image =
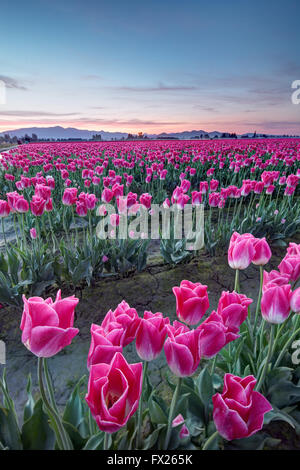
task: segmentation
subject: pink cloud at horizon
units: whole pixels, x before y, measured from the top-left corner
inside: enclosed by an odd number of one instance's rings
[[[146,133],[179,132],[190,130],[203,130],[209,132],[215,131],[226,132],[235,132],[239,134],[246,132],[261,132],[279,134],[300,134],[300,122],[295,121],[255,120],[244,121],[240,119],[217,119],[219,120],[204,119],[198,122],[186,120],[174,121],[143,119],[95,119],[91,118],[67,119],[51,119],[44,118],[40,119],[0,119],[0,132],[5,132],[20,128],[43,127],[52,127],[56,126],[69,127],[74,127],[81,130],[108,131],[131,133],[136,133],[141,131]]]

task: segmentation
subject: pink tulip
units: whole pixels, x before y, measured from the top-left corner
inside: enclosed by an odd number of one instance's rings
[[[44,199],[48,202],[51,197],[51,189],[50,187],[43,184],[37,184],[35,187],[35,195],[40,197]]]
[[[109,203],[112,199],[114,197],[114,193],[109,188],[105,188],[102,193],[101,200],[106,203]]]
[[[199,334],[198,339],[198,351],[200,358],[209,358],[213,357],[229,342],[239,337],[239,335],[234,334],[230,334],[230,337],[227,336],[227,329],[223,323],[221,316],[217,314],[214,310],[207,319],[202,323],[198,326],[197,330]]]
[[[272,286],[266,289],[263,293],[261,303],[261,312],[263,317],[267,322],[275,324],[279,324],[284,322],[288,318],[290,311],[291,287],[288,283],[288,285],[276,286]]]
[[[264,188],[264,183],[262,182],[256,182],[254,190],[255,195],[256,194],[261,194]]]
[[[218,205],[220,201],[220,193],[214,192],[209,194],[209,205],[212,207],[218,207]]]
[[[85,217],[87,214],[88,209],[87,208],[85,201],[84,202],[79,200],[77,201],[76,202],[76,211],[77,215],[81,217]]]
[[[193,191],[192,194],[192,204],[195,205],[200,205],[202,201],[202,193],[197,191]]]
[[[178,426],[184,423],[185,420],[184,419],[182,415],[183,414],[180,414],[176,416],[172,421],[172,426],[173,428]]]
[[[287,249],[287,254],[292,256],[297,255],[299,255],[300,257],[300,244],[298,244],[291,242],[290,244],[289,242],[289,247]]]
[[[213,178],[210,182],[210,190],[212,191],[216,191],[219,185],[219,181],[214,179]]]
[[[150,194],[146,193],[145,193],[140,196],[140,202],[146,209],[150,209],[151,205],[152,197]]]
[[[279,265],[278,267],[280,271],[281,274],[285,274],[289,276],[290,281],[296,282],[299,279],[300,275],[300,255],[291,255],[287,254],[283,259]]]
[[[105,216],[107,213],[107,211],[105,205],[100,205],[102,206],[99,206],[97,211],[97,215],[101,216]]]
[[[167,362],[171,370],[176,376],[183,377],[190,376],[194,374],[198,366],[200,361],[198,343],[198,331],[194,329],[190,330],[187,326],[177,321],[174,321],[173,326],[167,325],[168,337],[164,345],[164,349]]]
[[[264,236],[264,238],[258,239],[256,239],[253,244],[254,250],[254,255],[252,261],[253,264],[257,265],[262,266],[268,263],[272,255],[271,249],[270,248]]]
[[[45,300],[39,297],[33,297],[28,299],[23,295],[24,308],[20,327],[22,331],[22,342],[32,353],[39,357],[50,357],[55,355],[65,347],[70,344],[72,340],[79,332],[78,328],[73,328],[75,308],[79,300],[73,296],[62,299],[60,289],[57,293],[55,303],[50,297]]]
[[[253,301],[252,299],[245,296],[245,295],[234,292],[228,292],[223,291],[219,300],[217,312],[222,318],[224,325],[228,328],[230,332],[237,333],[242,323],[246,320],[248,313],[248,307]]]
[[[30,203],[30,207],[32,214],[36,216],[40,216],[44,213],[45,209],[46,202],[47,201],[42,198],[34,195]]]
[[[97,364],[91,366],[88,387],[88,392],[85,398],[93,416],[100,430],[110,433],[113,433],[124,427],[130,418],[137,410],[141,396],[143,371],[142,363],[132,364],[128,364],[126,360],[120,352],[117,352],[113,358],[110,364]]]
[[[163,347],[167,332],[166,328],[166,324],[169,324],[169,318],[164,318],[162,313],[158,312],[154,314],[149,311],[144,311],[144,319],[141,319],[139,327],[137,331],[136,338],[136,347],[137,353],[141,359],[147,361],[151,361],[157,358],[161,352]]]
[[[187,204],[190,198],[187,194],[181,194],[178,198],[176,202],[176,204],[179,209],[183,210],[185,205]]]
[[[139,318],[136,309],[132,308],[123,300],[117,307],[114,311],[110,310],[105,316],[101,325],[107,332],[111,327],[113,323],[116,328],[122,328],[122,334],[120,338],[120,345],[124,347],[130,343],[135,339],[137,330],[141,319]]]
[[[37,233],[35,228],[31,228],[30,231],[30,235],[32,239],[36,239],[37,237]]]
[[[165,209],[169,209],[171,204],[169,198],[166,198],[163,203],[163,208]]]
[[[200,283],[193,283],[187,280],[183,280],[180,285],[180,287],[173,287],[173,292],[176,298],[176,312],[179,319],[184,322],[190,325],[194,325],[198,323],[205,314],[209,307],[209,301],[207,293],[207,286],[203,285]]]
[[[184,439],[188,437],[189,437],[190,433],[186,425],[184,423],[179,433],[179,435],[180,439]]]
[[[95,195],[93,194],[87,194],[86,197],[86,205],[88,210],[94,210],[96,206],[97,199]]]
[[[292,311],[298,314],[300,314],[300,287],[298,287],[292,294],[290,302],[290,306]]]
[[[45,210],[48,212],[51,212],[53,209],[53,201],[51,197],[46,204],[45,206]]]
[[[208,182],[206,181],[202,181],[201,183],[200,181],[199,190],[202,194],[205,194],[208,190]]]
[[[263,286],[262,291],[265,292],[268,288],[276,286],[281,286],[285,285],[289,283],[289,276],[286,274],[282,274],[275,270],[273,270],[269,272],[269,273],[265,271],[263,273]]]
[[[15,209],[15,204],[17,200],[21,197],[19,193],[15,191],[14,192],[10,192],[6,193],[7,201],[11,211],[13,212],[17,209]]]
[[[25,200],[23,196],[20,196],[20,197],[16,199],[15,204],[15,210],[20,213],[24,213],[28,212],[29,208],[29,203]]]
[[[251,375],[244,378],[237,377],[231,374],[225,374],[224,379],[224,386],[222,394],[218,393],[212,397],[213,405],[213,417],[217,430],[221,436],[228,440],[244,438],[251,436],[263,428],[264,414],[272,410],[272,406],[264,396],[258,392],[253,390],[256,384],[256,379]]]
[[[77,200],[77,188],[66,188],[63,195],[62,202],[64,205],[71,206],[75,204]]]
[[[252,261],[255,253],[253,245],[255,238],[250,234],[245,234],[241,235],[236,232],[235,231],[231,237],[229,246],[228,255],[228,262],[230,267],[234,269],[238,269],[242,270],[248,267]]]
[[[9,215],[10,211],[10,207],[6,200],[0,200],[0,217],[7,217]]]
[[[113,227],[117,227],[119,225],[120,221],[120,216],[117,214],[111,214],[110,217],[110,222]]]
[[[91,342],[89,351],[88,355],[87,364],[88,370],[93,365],[101,363],[111,364],[110,363],[116,352],[122,352],[122,346],[119,345],[122,330],[118,329],[112,330],[107,332],[100,326],[92,323],[91,328]]]
[[[127,195],[127,207],[130,208],[134,205],[138,204],[137,203],[137,194],[135,193],[129,192]]]
[[[192,183],[188,180],[184,179],[181,182],[181,186],[180,186],[183,192],[186,193],[189,191],[191,184]]]

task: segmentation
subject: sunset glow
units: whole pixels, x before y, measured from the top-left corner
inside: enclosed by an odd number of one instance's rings
[[[17,14],[15,3],[2,5],[1,16],[13,19],[13,28],[9,21],[2,24],[0,34],[2,47],[0,78],[6,85],[6,104],[0,104],[0,132],[18,128],[59,126],[93,130],[155,133],[190,130],[252,132],[300,134],[300,107],[291,103],[292,81],[300,78],[300,71],[298,46],[300,38],[298,23],[300,8],[298,0],[263,2],[220,1],[206,2],[190,0],[184,5],[179,0],[163,1],[153,0],[147,4],[133,0],[128,3],[116,0],[112,2],[87,1],[45,2],[30,0],[25,4],[17,1]]]

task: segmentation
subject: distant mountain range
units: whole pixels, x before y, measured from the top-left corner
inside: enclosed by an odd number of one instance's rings
[[[26,134],[31,137],[35,133],[39,139],[78,139],[89,140],[95,135],[101,135],[102,140],[111,140],[127,138],[128,133],[120,132],[111,132],[91,130],[84,130],[70,127],[66,128],[59,126],[52,127],[37,127],[16,129],[0,133],[0,137],[8,133],[10,137],[22,137]],[[193,130],[191,131],[187,131],[170,133],[150,134],[146,134],[149,138],[164,139],[170,138],[185,139],[203,138],[205,136],[210,138],[221,137],[223,133],[218,131],[209,132],[202,130]],[[264,135],[270,137],[284,137],[281,135],[257,134],[257,137]],[[247,135],[252,136],[254,132],[252,132],[237,136],[242,137]]]

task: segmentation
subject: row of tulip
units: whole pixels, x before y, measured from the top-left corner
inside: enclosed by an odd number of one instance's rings
[[[223,210],[227,206],[227,215],[234,225],[230,228],[243,231],[255,230],[257,225],[266,225],[266,218],[270,219],[275,227],[272,233],[283,233],[289,223],[300,217],[294,199],[297,195],[297,187],[299,179],[299,139],[290,140],[209,142],[186,142],[170,143],[162,142],[132,143],[40,144],[25,145],[2,155],[0,164],[2,168],[2,199],[0,203],[0,215],[3,219],[11,213],[25,225],[27,238],[30,228],[36,228],[41,217],[50,232],[62,230],[68,231],[77,218],[88,218],[90,226],[96,224],[99,213],[104,215],[105,211],[101,206],[95,214],[97,202],[114,203],[116,208],[115,224],[120,206],[119,201],[122,196],[126,198],[127,208],[137,211],[140,205],[150,210],[151,203],[160,203],[167,207],[172,203],[183,209],[188,202],[196,205],[203,203],[210,210],[218,211],[218,220],[229,222]],[[252,226],[241,230],[241,221]],[[209,236],[218,227],[208,226]],[[214,217],[209,217],[210,226]],[[244,211],[243,201],[247,206]]]
[[[45,359],[57,354],[70,343],[79,332],[74,326],[74,312],[79,300],[73,296],[62,299],[59,291],[54,302],[40,297],[23,298],[24,308],[21,322],[22,342],[38,359],[38,376],[41,395],[54,437],[51,442],[61,449],[83,448],[87,449],[158,448],[166,449],[175,448],[202,449],[220,448],[221,440],[232,441],[248,439],[262,429],[264,423],[280,418],[295,427],[300,425],[292,414],[299,405],[299,387],[294,384],[287,399],[292,397],[294,406],[279,401],[287,388],[286,368],[280,365],[291,358],[285,357],[292,340],[299,335],[300,289],[296,285],[300,277],[300,245],[291,242],[277,270],[269,272],[263,270],[271,257],[271,250],[265,238],[259,239],[248,233],[241,235],[235,232],[231,238],[228,253],[229,266],[235,270],[235,286],[233,292],[222,292],[217,309],[206,315],[209,308],[207,286],[185,280],[173,289],[176,300],[176,312],[178,319],[171,324],[170,319],[161,313],[144,312],[143,318],[124,301],[106,314],[101,325],[91,325],[91,342],[87,362],[89,378],[85,400],[89,409],[89,416],[80,399],[77,385],[62,417],[55,402],[55,396]],[[176,380],[167,379],[172,392],[171,403],[167,406],[151,383],[148,371],[149,362],[156,360],[163,350],[169,368]],[[252,299],[239,292],[239,273],[252,263],[260,268],[261,278],[255,315],[251,312]],[[136,351],[142,362],[129,364],[124,355],[124,348],[135,340]],[[33,446],[33,437],[24,432],[33,418],[37,404],[32,407],[21,435],[26,434],[26,442]],[[7,415],[11,417],[12,402],[4,380],[0,384],[8,408]],[[0,445],[5,448],[11,444],[0,428]],[[217,391],[224,382],[223,392]]]
[[[176,142],[62,143],[33,144],[23,145],[2,155],[0,162],[0,215],[6,254],[0,264],[7,267],[9,273],[17,263],[20,267],[17,274],[0,275],[0,301],[14,304],[20,301],[22,293],[31,294],[40,293],[40,286],[48,287],[51,283],[67,281],[77,286],[83,281],[88,283],[105,274],[133,269],[141,270],[146,266],[148,250],[148,233],[140,232],[141,240],[136,241],[129,231],[127,242],[110,240],[108,244],[96,239],[95,227],[106,214],[106,204],[112,204],[115,208],[108,221],[113,233],[117,233],[121,214],[135,215],[141,209],[148,211],[151,218],[151,203],[159,203],[166,208],[172,204],[181,209],[190,203],[195,207],[203,203],[205,210],[204,240],[206,249],[212,256],[220,248],[226,247],[233,231],[250,232],[257,237],[264,237],[276,244],[285,245],[284,239],[292,236],[298,230],[300,217],[299,192],[299,139],[281,140],[272,140],[201,142]],[[173,234],[169,240],[161,240],[161,253],[165,262],[173,264],[184,261],[195,254],[187,249],[184,237],[179,243]],[[14,223],[17,244],[8,242],[6,221]],[[39,264],[29,260],[31,251],[39,252]],[[28,273],[27,265],[33,266]]]

